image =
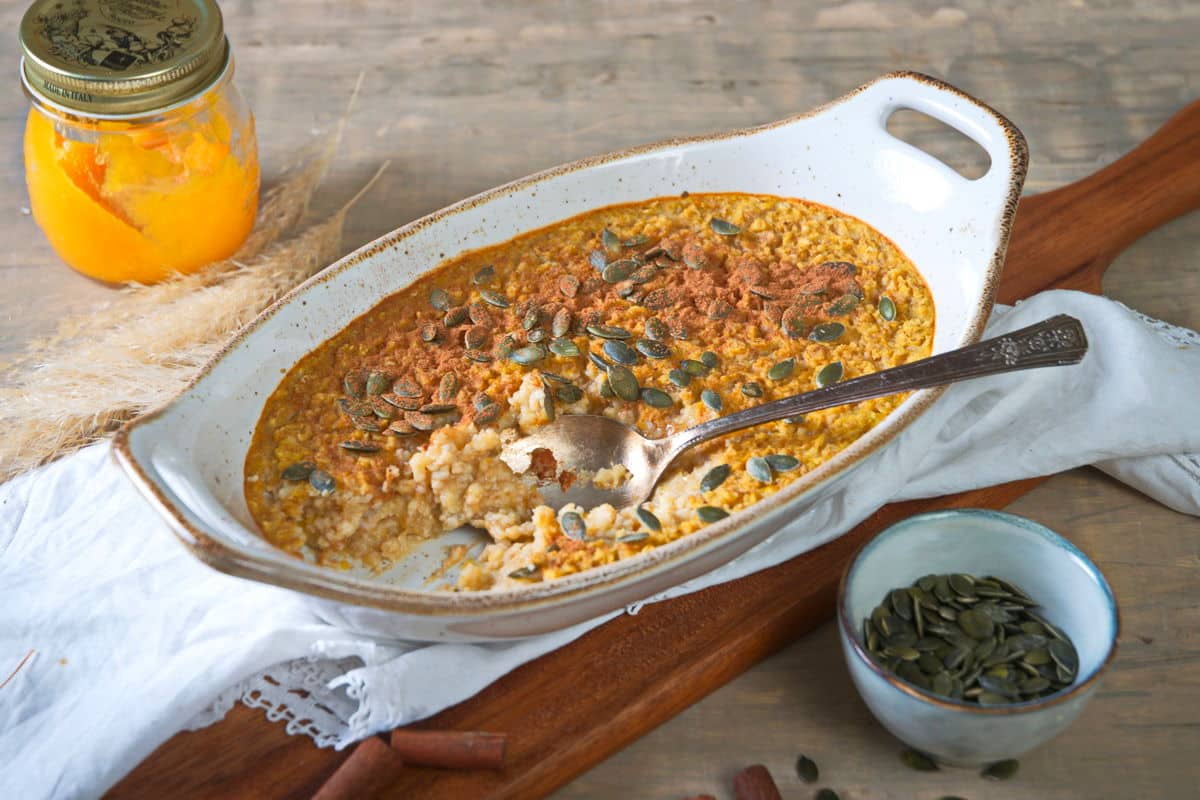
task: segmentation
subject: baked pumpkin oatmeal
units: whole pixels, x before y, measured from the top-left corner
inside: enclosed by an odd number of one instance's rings
[[[676,460],[648,502],[635,509],[566,507],[557,513],[541,502],[533,478],[515,475],[499,457],[503,444],[563,414],[605,414],[658,437],[743,408],[929,356],[935,325],[931,294],[913,264],[884,236],[857,219],[813,203],[764,195],[688,194],[598,209],[449,260],[404,290],[388,297],[296,364],[267,401],[247,455],[244,492],[251,512],[268,541],[332,567],[359,563],[382,571],[420,540],[466,524],[487,530],[492,542],[466,559],[452,588],[478,590],[550,579],[626,558],[681,537],[758,501],[826,461],[885,418],[905,397],[879,398],[748,429],[699,446]],[[621,481],[619,465],[595,481]]]

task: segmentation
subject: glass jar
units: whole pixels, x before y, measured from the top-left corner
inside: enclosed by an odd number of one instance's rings
[[[76,270],[103,281],[149,283],[233,256],[250,232],[258,209],[259,173],[253,116],[232,81],[233,62],[217,4],[209,0],[41,0],[28,9],[21,26],[23,84],[32,102],[24,137],[25,171],[32,215],[60,257]]]

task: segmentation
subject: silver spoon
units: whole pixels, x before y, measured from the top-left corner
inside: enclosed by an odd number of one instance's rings
[[[546,450],[554,461],[548,462],[546,453],[538,453],[537,464],[550,464],[551,474],[560,475],[565,471],[590,475],[619,463],[629,470],[630,478],[616,487],[601,489],[585,478],[573,481],[564,491],[558,481],[548,480],[538,488],[546,504],[557,510],[572,502],[586,509],[607,503],[619,508],[638,504],[648,499],[665,470],[684,451],[700,443],[745,428],[843,404],[1017,370],[1075,364],[1082,359],[1089,345],[1081,323],[1071,316],[1057,315],[1029,327],[935,356],[760,405],[717,418],[660,439],[648,439],[626,424],[600,415],[565,415],[504,447],[500,457],[519,475],[529,470],[535,451]]]

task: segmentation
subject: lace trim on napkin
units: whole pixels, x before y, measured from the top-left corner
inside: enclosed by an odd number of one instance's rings
[[[331,659],[305,658],[282,663],[223,692],[208,709],[191,721],[187,729],[193,730],[220,721],[238,700],[249,707],[265,709],[268,720],[286,722],[286,733],[307,735],[320,747],[344,746],[349,742],[347,734],[361,727],[372,712],[363,686],[353,684],[330,688],[331,683],[362,663],[358,658]],[[1158,320],[1123,306],[1166,341],[1180,347],[1200,347],[1200,333]],[[1171,456],[1200,482],[1200,453]],[[626,612],[634,614],[641,610],[645,602],[630,604]]]

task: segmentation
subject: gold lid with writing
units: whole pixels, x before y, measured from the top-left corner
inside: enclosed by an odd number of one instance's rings
[[[26,12],[20,25],[20,41],[23,49],[22,80],[34,99],[70,113],[99,118],[123,118],[149,115],[190,100],[211,86],[225,70],[229,56],[220,10],[213,0],[37,0]]]

